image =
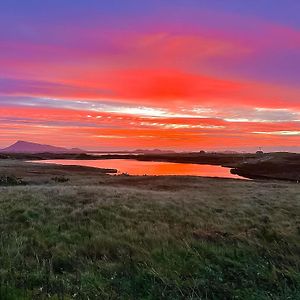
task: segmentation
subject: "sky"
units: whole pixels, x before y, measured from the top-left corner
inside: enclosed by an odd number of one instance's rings
[[[296,0],[159,0],[75,0],[2,0],[0,4],[0,148],[21,140],[94,150],[128,150],[140,148],[155,148],[181,150],[225,150],[254,151],[260,148],[267,151],[300,151],[300,1]]]

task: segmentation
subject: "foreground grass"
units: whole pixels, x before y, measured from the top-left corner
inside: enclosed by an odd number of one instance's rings
[[[138,189],[112,185],[92,186],[53,185],[0,187],[0,227],[1,231],[0,248],[0,299],[214,299],[300,299],[300,189],[297,185],[289,184],[244,182],[240,181],[202,179],[175,191],[172,186],[173,178],[166,181],[157,179],[152,187],[151,183]]]

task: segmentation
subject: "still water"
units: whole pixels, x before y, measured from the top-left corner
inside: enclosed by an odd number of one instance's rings
[[[229,178],[242,179],[246,179],[244,178],[230,173],[230,169],[219,166],[209,165],[190,164],[180,163],[158,162],[145,161],[141,161],[125,159],[101,160],[66,160],[63,159],[59,160],[54,160],[36,161],[42,163],[51,163],[65,165],[75,165],[93,167],[100,168],[104,168],[117,169],[119,174],[126,173],[130,175],[190,175],[194,176],[215,177]]]

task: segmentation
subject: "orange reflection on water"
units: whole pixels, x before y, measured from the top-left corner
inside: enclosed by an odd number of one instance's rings
[[[126,173],[130,175],[183,175],[198,176],[211,177],[234,178],[243,178],[241,177],[230,173],[230,169],[219,166],[209,165],[190,164],[178,163],[160,162],[142,161],[122,159],[114,159],[112,160],[55,160],[37,161],[40,163],[51,163],[65,165],[76,165],[100,168],[118,169],[118,174]]]

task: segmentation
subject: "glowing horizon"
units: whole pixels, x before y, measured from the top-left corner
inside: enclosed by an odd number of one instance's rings
[[[0,3],[0,149],[20,140],[66,147],[79,147],[90,150],[130,150],[140,148],[155,148],[181,150],[254,150],[262,146],[266,151],[275,150],[300,151],[300,22],[297,13],[300,9],[300,2],[265,0],[259,7],[250,1],[233,0],[224,4],[219,1],[197,0],[149,1],[129,0],[125,2],[114,0],[107,2],[94,0],[70,2],[54,0],[49,3],[34,0],[29,2],[13,0]]]

